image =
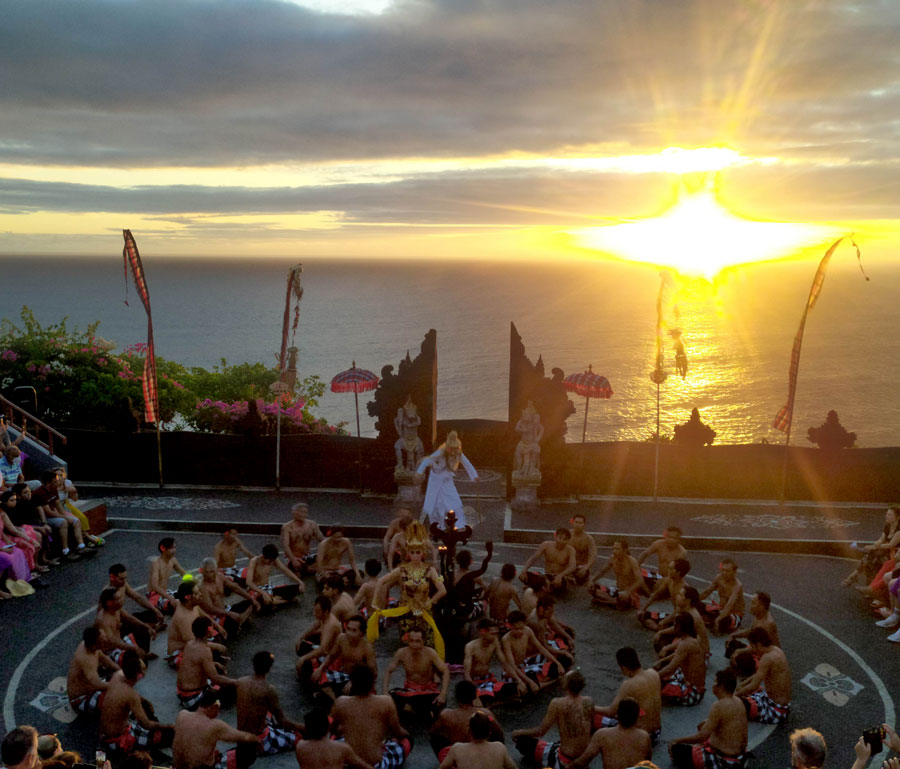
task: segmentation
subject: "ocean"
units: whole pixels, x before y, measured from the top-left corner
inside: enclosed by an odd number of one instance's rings
[[[303,294],[297,338],[300,377],[316,373],[325,381],[354,362],[380,375],[383,365],[396,365],[408,350],[413,357],[429,327],[438,330],[438,419],[507,418],[509,327],[514,322],[533,361],[541,354],[547,369],[561,367],[567,375],[588,367],[608,377],[615,393],[609,401],[591,400],[586,439],[595,441],[644,440],[656,429],[656,387],[648,378],[653,366],[659,268],[606,260],[552,263],[328,260],[304,259]],[[661,429],[665,436],[697,406],[704,421],[717,431],[716,443],[784,442],[770,422],[786,400],[788,367],[793,339],[817,264],[805,259],[732,268],[711,284],[701,280],[679,282],[675,298],[689,362],[687,377],[675,376],[671,340],[666,337],[666,362],[671,374],[660,389]],[[900,445],[900,402],[895,394],[900,353],[900,267],[884,263],[866,265],[871,281],[865,282],[850,254],[834,258],[820,299],[808,318],[796,401],[792,444],[807,445],[806,428],[820,425],[832,408],[863,447]],[[279,350],[286,274],[294,259],[155,258],[143,255],[152,304],[157,355],[191,365],[261,361],[272,365]],[[80,329],[99,319],[98,334],[122,347],[146,340],[146,316],[131,286],[127,307],[121,257],[0,256],[0,317],[17,322],[22,305],[28,305],[44,325],[64,318]],[[317,412],[355,428],[353,395],[325,393]],[[584,399],[573,395],[577,413],[570,418],[568,440],[581,441]],[[359,396],[363,435],[375,434],[363,395]]]

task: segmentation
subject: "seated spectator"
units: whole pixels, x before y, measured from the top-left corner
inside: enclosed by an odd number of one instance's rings
[[[15,442],[5,446],[0,455],[0,488],[9,488],[25,480],[22,468],[24,459],[17,445],[24,441],[25,431],[24,429]],[[2,435],[7,436],[5,418],[0,424]]]
[[[98,547],[104,544],[103,539],[90,533],[90,523],[87,517],[76,504],[79,498],[78,492],[72,481],[68,479],[66,469],[62,466],[55,468],[57,475],[57,487],[60,501],[64,509],[77,518],[81,525],[83,534],[87,542],[87,546]]]
[[[0,531],[0,589],[0,600],[13,597],[9,591],[11,582],[23,582],[28,583],[32,578],[25,554],[22,550],[17,547],[13,541]]]
[[[70,552],[69,543],[70,535],[74,539],[78,553],[85,549],[80,522],[69,512],[63,509],[59,499],[58,489],[56,483],[57,477],[55,472],[50,469],[41,474],[41,486],[32,495],[32,499],[43,520],[59,532],[63,556],[72,560],[78,560],[78,554]]]
[[[39,563],[43,541],[41,534],[29,526],[24,527],[15,526],[9,514],[15,509],[18,499],[14,491],[8,489],[0,493],[0,525],[7,541],[11,540],[24,554],[30,571],[48,572],[48,567]]]
[[[819,769],[824,766],[827,755],[827,748],[824,738],[820,732],[810,728],[796,729],[790,734],[791,756],[791,769]],[[858,765],[854,762],[854,769]]]
[[[37,562],[50,566],[58,566],[60,561],[52,559],[50,555],[50,548],[53,528],[42,516],[33,501],[33,493],[31,487],[25,482],[14,485],[12,489],[16,496],[17,500],[15,507],[9,514],[13,523],[20,528],[29,526],[42,535],[42,550]]]

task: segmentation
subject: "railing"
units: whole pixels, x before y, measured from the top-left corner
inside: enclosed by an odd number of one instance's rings
[[[47,450],[50,454],[54,454],[54,437],[58,438],[64,446],[67,442],[66,437],[61,433],[7,399],[0,394],[0,409],[4,414],[9,425],[17,430],[21,431],[27,427],[36,427],[45,431],[47,437],[46,442],[39,437],[36,431],[28,433],[27,437],[32,441]],[[21,419],[21,424],[17,424],[13,420],[14,414]]]

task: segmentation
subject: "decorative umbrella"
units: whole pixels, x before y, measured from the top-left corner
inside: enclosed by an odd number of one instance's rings
[[[355,397],[357,433],[360,438],[360,427],[358,403],[358,393],[375,390],[379,382],[379,377],[372,372],[361,368],[357,368],[354,360],[351,368],[340,373],[333,377],[330,384],[331,391],[336,393],[353,392]]]
[[[589,402],[591,398],[599,398],[608,399],[614,394],[607,377],[592,372],[592,365],[589,365],[588,370],[582,373],[572,374],[565,378],[564,383],[566,390],[586,397],[582,443],[585,443]]]

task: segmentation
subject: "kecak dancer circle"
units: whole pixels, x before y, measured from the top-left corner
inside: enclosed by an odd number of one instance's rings
[[[406,558],[402,564],[380,579],[373,606],[377,610],[368,618],[367,635],[369,642],[374,642],[379,636],[379,619],[384,618],[396,618],[411,614],[408,622],[401,623],[401,629],[419,628],[426,632],[426,625],[433,635],[433,647],[441,659],[445,659],[445,644],[431,613],[432,606],[447,594],[443,579],[432,564],[424,560],[431,549],[424,525],[418,521],[412,521],[406,529]],[[401,591],[400,604],[397,608],[377,608],[386,603],[390,587],[399,583]]]
[[[417,473],[423,474],[427,467],[431,467],[422,512],[433,523],[437,523],[438,527],[443,528],[445,515],[450,510],[455,511],[457,518],[457,528],[465,528],[466,520],[461,499],[454,485],[454,475],[461,463],[471,480],[478,481],[478,473],[470,461],[462,452],[462,445],[456,431],[450,431],[446,440],[437,450],[422,460],[417,467]]]

